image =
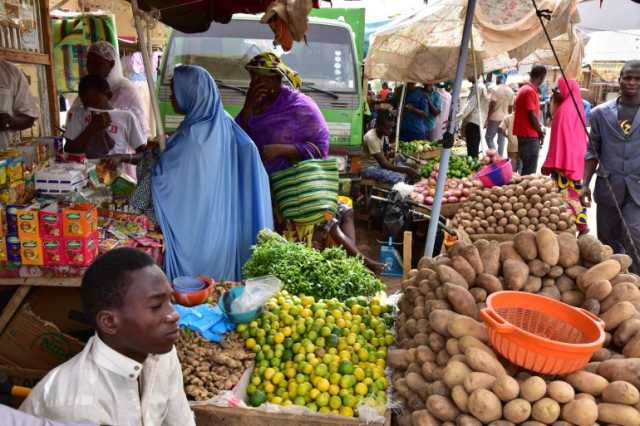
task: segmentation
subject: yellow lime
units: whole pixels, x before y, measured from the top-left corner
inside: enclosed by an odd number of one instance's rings
[[[332,373],[329,378],[330,383],[333,384],[339,384],[341,380],[342,376],[338,373]]]
[[[278,385],[280,383],[284,380],[284,374],[280,372],[277,372],[273,377],[272,381],[274,385]]]
[[[318,389],[311,389],[309,392],[309,398],[312,400],[316,400],[321,393]]]
[[[282,401],[283,402],[281,397],[275,396],[276,397],[272,397],[270,400],[271,403],[279,405],[282,405]]]
[[[264,383],[263,387],[266,394],[269,395],[273,393],[275,389],[274,385],[272,383],[267,381],[267,382]]]
[[[327,407],[329,403],[330,399],[330,395],[328,393],[324,392],[319,395],[315,401],[318,406],[322,408],[320,409]]]
[[[356,394],[363,396],[367,394],[368,392],[368,388],[366,384],[362,383],[359,383],[355,385],[355,390]]]
[[[325,378],[321,378],[317,381],[316,388],[322,392],[326,392],[329,390],[330,386],[330,385],[329,381]]]
[[[327,406],[324,406],[319,408],[318,413],[323,414],[329,414],[331,413],[331,409]]]
[[[330,399],[330,400],[329,404],[332,409],[337,409],[341,407],[342,403],[341,398],[338,396],[332,396]]]
[[[274,376],[276,372],[277,371],[273,368],[266,368],[264,372],[264,378],[267,380],[271,380]]]
[[[357,367],[353,372],[353,374],[355,378],[358,382],[363,381],[365,378],[365,371],[361,368]]]
[[[340,387],[336,384],[331,384],[328,391],[330,395],[338,395],[340,391]]]
[[[352,408],[347,406],[344,406],[340,408],[340,415],[348,417],[354,417],[354,412]]]
[[[340,386],[344,389],[349,389],[353,387],[356,383],[356,378],[352,375],[344,375],[343,377],[342,375],[340,382]]]
[[[315,374],[318,376],[324,377],[328,377],[329,374],[327,365],[323,363],[320,363],[315,366]]]

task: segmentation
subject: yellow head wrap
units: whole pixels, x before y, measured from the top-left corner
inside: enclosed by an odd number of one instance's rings
[[[300,89],[302,85],[302,80],[299,74],[282,62],[278,56],[270,52],[263,52],[252,59],[245,67],[250,72],[255,72],[267,75],[279,75],[285,77],[295,89]]]

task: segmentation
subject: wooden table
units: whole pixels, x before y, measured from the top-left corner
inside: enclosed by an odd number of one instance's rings
[[[44,277],[38,277],[36,278],[0,278],[0,286],[19,286],[0,314],[0,333],[2,333],[22,304],[32,287],[81,287],[81,277],[56,278]]]

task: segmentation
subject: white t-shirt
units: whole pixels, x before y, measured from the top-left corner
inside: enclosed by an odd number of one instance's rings
[[[7,113],[13,116],[19,114],[23,114],[33,118],[38,118],[39,114],[39,110],[36,99],[32,95],[30,91],[28,82],[25,76],[18,67],[4,60],[0,59],[0,113]],[[4,149],[8,148],[14,132],[0,129],[0,149]]]
[[[109,153],[110,155],[117,154],[129,154],[134,153],[137,148],[146,144],[146,140],[143,135],[132,112],[123,110],[101,110],[90,108],[79,108],[68,116],[66,130],[64,135],[66,139],[74,140],[84,131],[91,121],[92,112],[100,113],[107,112],[111,118],[111,124],[107,131],[110,137],[114,140],[115,144]]]
[[[372,156],[383,152],[384,144],[386,137],[385,135],[383,138],[378,137],[377,133],[375,128],[368,131],[364,136],[364,148],[363,165],[363,169],[370,166],[377,166],[378,164],[377,160]]]
[[[509,106],[513,105],[515,97],[513,90],[509,87],[505,85],[498,85],[493,91],[491,96],[491,100],[495,102],[494,110],[489,120],[501,122],[505,118],[508,113]]]

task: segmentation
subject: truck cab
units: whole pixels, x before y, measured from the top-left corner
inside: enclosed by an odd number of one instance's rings
[[[161,115],[165,129],[170,132],[176,129],[183,118],[172,109],[170,101],[170,86],[174,67],[181,64],[198,65],[207,69],[216,80],[225,109],[233,116],[237,115],[243,106],[250,79],[249,73],[245,69],[246,63],[256,55],[264,51],[270,51],[280,56],[285,63],[300,74],[304,82],[301,90],[315,101],[326,119],[330,132],[330,155],[337,158],[342,177],[347,180],[352,173],[357,173],[357,159],[360,155],[363,129],[364,97],[361,76],[361,63],[353,30],[344,20],[310,17],[306,44],[296,42],[290,52],[285,52],[279,47],[273,47],[273,34],[268,25],[260,23],[259,18],[251,15],[235,15],[231,22],[225,25],[214,24],[204,33],[188,34],[175,31],[171,34],[163,59],[158,83]]]

